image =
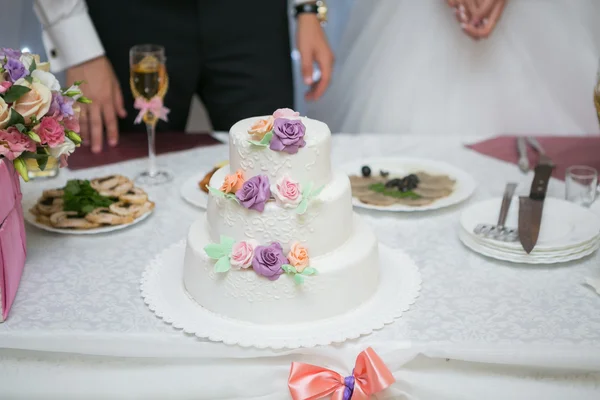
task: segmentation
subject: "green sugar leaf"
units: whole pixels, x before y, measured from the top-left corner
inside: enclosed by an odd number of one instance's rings
[[[416,193],[412,191],[403,192],[395,188],[386,188],[384,183],[374,183],[369,186],[369,189],[375,192],[380,193],[386,196],[397,198],[408,198],[417,199],[421,197]]]
[[[311,198],[315,198],[316,197],[321,193],[325,186],[323,184],[322,186],[314,190],[310,195]]]
[[[285,264],[281,266],[284,271],[285,272],[289,274],[294,273],[296,273],[296,269],[291,265],[289,264]]]
[[[299,204],[296,209],[296,213],[302,215],[300,214],[304,214],[307,210],[308,204],[308,200],[307,198],[303,198],[303,199]]]
[[[209,186],[207,186],[207,188],[211,194],[212,194],[218,197],[225,197],[225,193],[213,187]]]
[[[313,268],[309,267],[310,268],[305,268],[302,273],[302,275],[315,275],[317,272],[317,270]]]
[[[235,243],[235,239],[232,238],[227,236],[222,235],[220,238],[221,244],[223,247],[223,249],[228,250],[228,256],[230,252],[231,253],[232,248]]]
[[[223,256],[216,262],[214,268],[215,272],[219,273],[223,273],[229,271],[231,267],[230,262],[229,256]]]
[[[261,139],[260,143],[263,145],[269,145],[271,140],[273,136],[273,131],[269,131],[269,132],[265,134],[263,138]]]
[[[295,274],[294,277],[294,282],[299,285],[304,283],[304,277],[300,274]]]
[[[4,101],[7,103],[12,103],[31,90],[31,89],[25,86],[17,85],[13,85],[5,92],[4,97]]]
[[[209,258],[215,259],[219,259],[225,256],[228,256],[229,254],[223,246],[222,244],[212,243],[205,246],[204,249]]]
[[[235,194],[230,193],[226,193],[225,195],[224,193],[224,196],[226,199],[233,200],[239,203],[239,201],[237,197],[236,198]]]
[[[313,186],[314,185],[312,181],[310,183],[309,181],[306,185],[302,185],[302,195],[303,199],[307,199],[310,197]]]

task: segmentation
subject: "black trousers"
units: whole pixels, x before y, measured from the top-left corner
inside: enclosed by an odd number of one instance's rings
[[[159,122],[157,130],[183,131],[188,117],[192,96],[197,93],[206,107],[214,129],[227,131],[236,121],[251,116],[271,114],[276,108],[293,107],[293,86],[287,0],[87,0],[89,12],[121,85],[128,113],[126,120],[120,121],[120,129],[125,132],[144,128],[132,125],[136,114],[129,85],[129,50],[133,45],[149,43],[163,45],[166,53],[166,63],[169,76],[169,89],[165,98],[165,106],[171,109],[168,122]]]

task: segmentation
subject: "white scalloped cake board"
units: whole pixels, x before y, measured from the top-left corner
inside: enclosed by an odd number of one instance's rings
[[[232,345],[236,344],[244,347],[271,348],[275,349],[288,348],[311,347],[336,343],[366,335],[391,323],[409,309],[419,295],[421,284],[421,276],[418,268],[409,256],[403,251],[379,245],[380,257],[380,284],[374,296],[360,307],[343,315],[315,322],[290,325],[260,325],[227,318],[210,312],[191,299],[185,290],[183,283],[183,267],[185,248],[185,239],[169,247],[155,257],[145,269],[141,282],[141,294],[149,308],[159,317],[175,327],[198,337]]]

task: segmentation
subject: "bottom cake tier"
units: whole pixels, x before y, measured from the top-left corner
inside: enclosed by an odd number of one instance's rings
[[[270,280],[257,274],[250,269],[232,270],[223,273],[215,271],[215,260],[209,258],[203,247],[210,243],[206,220],[200,220],[192,224],[188,236],[184,264],[184,285],[189,296],[206,309],[222,316],[254,323],[267,324],[290,324],[308,322],[340,315],[357,307],[369,299],[377,289],[379,282],[379,262],[377,241],[372,231],[358,215],[354,214],[352,227],[353,231],[350,237],[344,244],[333,251],[310,259],[310,266],[316,270],[317,274],[304,277],[304,281],[301,285],[285,273],[276,280]]]

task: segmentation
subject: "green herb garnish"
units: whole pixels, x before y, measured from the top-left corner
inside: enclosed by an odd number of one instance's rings
[[[403,192],[394,187],[395,188],[386,188],[384,183],[374,183],[369,186],[369,189],[375,192],[380,193],[386,196],[397,198],[404,198],[417,199],[422,197],[413,191],[409,191]]]
[[[64,189],[64,199],[63,211],[76,211],[80,216],[84,216],[97,208],[107,207],[116,202],[112,199],[101,195],[93,188],[91,186],[89,180],[69,180]]]

